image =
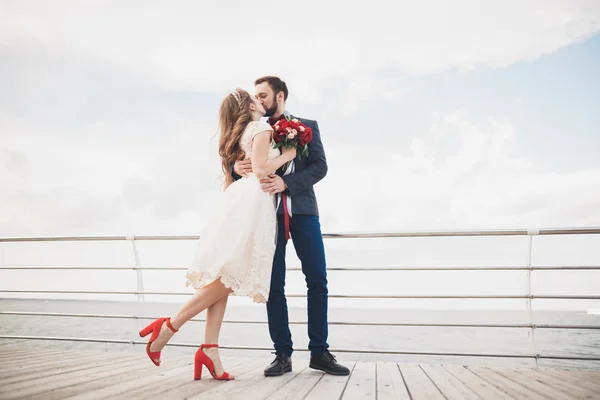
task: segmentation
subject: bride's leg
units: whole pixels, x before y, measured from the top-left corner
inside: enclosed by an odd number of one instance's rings
[[[192,318],[226,295],[232,292],[232,290],[224,286],[219,279],[218,279],[197,291],[170,320],[173,328],[177,330]],[[160,351],[165,346],[174,333],[164,323],[159,335],[155,341],[151,344],[150,349],[151,352]]]
[[[206,315],[205,335],[204,344],[218,344],[220,331],[226,308],[229,295],[226,295],[208,307]],[[219,376],[223,374],[224,370],[221,363],[218,348],[207,348],[202,350],[214,363],[215,369],[215,373]]]

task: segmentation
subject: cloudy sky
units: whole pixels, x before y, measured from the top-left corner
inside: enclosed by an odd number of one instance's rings
[[[0,236],[125,234],[197,234],[219,195],[221,182],[216,151],[217,108],[224,95],[236,85],[250,90],[255,77],[274,73],[286,80],[291,91],[288,107],[292,113],[319,121],[330,168],[328,176],[316,186],[324,232],[587,226],[600,226],[600,35],[600,3],[594,0],[477,1],[473,0],[408,2],[376,1],[350,8],[347,2],[137,1],[0,1]]]

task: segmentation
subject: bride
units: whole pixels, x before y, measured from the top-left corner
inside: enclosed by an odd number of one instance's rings
[[[296,149],[283,149],[282,153],[272,145],[272,129],[270,125],[259,120],[266,112],[260,102],[241,89],[236,89],[224,98],[220,106],[219,119],[220,134],[219,149],[225,181],[225,193],[215,213],[204,229],[199,240],[195,257],[187,273],[187,286],[192,285],[197,291],[174,316],[158,318],[139,332],[142,337],[152,334],[146,348],[147,353],[153,363],[159,367],[161,351],[173,335],[189,320],[206,309],[205,341],[195,354],[194,379],[201,379],[202,365],[206,366],[213,378],[220,380],[230,380],[234,377],[223,370],[218,352],[218,338],[229,295],[249,296],[256,302],[265,303],[269,296],[272,262],[276,244],[276,213],[273,196],[261,190],[260,179],[272,173],[296,156]],[[253,172],[247,179],[234,180],[228,167],[239,158],[251,159]]]

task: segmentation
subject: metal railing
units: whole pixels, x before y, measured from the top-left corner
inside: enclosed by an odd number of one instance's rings
[[[483,299],[498,300],[515,299],[532,300],[536,299],[555,300],[600,300],[600,296],[593,296],[589,295],[579,296],[553,295],[355,295],[329,294],[328,298],[359,299]],[[180,296],[191,296],[190,292],[166,292],[144,291],[85,291],[63,290],[0,290],[0,293],[19,293],[23,294],[27,293],[46,294],[86,294],[123,295],[134,295],[138,296],[149,295]],[[286,294],[286,298],[306,298],[307,294]]]
[[[572,325],[540,324],[475,324],[421,323],[385,322],[355,322],[329,321],[327,325],[342,326],[362,326],[385,327],[442,327],[465,328],[524,328],[529,329],[533,328],[540,329],[589,329],[591,330],[600,329],[600,325]],[[160,316],[146,316],[115,314],[99,314],[77,313],[51,312],[8,311],[0,311],[0,315],[27,316],[42,316],[65,317],[88,318],[122,319],[143,320],[155,320]],[[262,320],[225,320],[224,323],[237,324],[261,324],[265,325],[269,322]],[[307,321],[289,321],[289,325],[306,325]],[[193,318],[189,321],[196,322],[204,322],[207,320],[200,318]]]
[[[565,228],[567,229],[444,231],[402,232],[390,233],[370,233],[324,234],[324,239],[355,238],[365,239],[388,238],[433,237],[521,236],[528,236],[527,266],[485,267],[389,267],[359,268],[329,267],[327,271],[367,271],[371,272],[408,271],[527,271],[527,281],[528,293],[517,295],[356,295],[330,294],[329,298],[363,299],[526,299],[529,318],[529,324],[472,324],[426,323],[366,322],[329,322],[329,325],[360,326],[411,327],[474,328],[508,328],[527,329],[531,331],[533,353],[529,354],[503,354],[432,352],[361,349],[337,349],[331,350],[338,352],[406,355],[522,358],[535,359],[536,363],[540,359],[600,361],[600,357],[587,357],[538,354],[534,331],[538,329],[572,329],[599,330],[600,326],[592,325],[572,325],[534,324],[532,301],[538,299],[563,300],[600,300],[600,295],[549,295],[532,293],[532,273],[536,271],[561,270],[600,270],[600,266],[532,266],[533,237],[539,235],[567,235],[600,234],[600,228]],[[140,303],[145,302],[144,295],[189,296],[191,293],[144,291],[143,271],[180,271],[188,268],[168,267],[141,267],[136,241],[159,240],[169,241],[176,240],[197,240],[200,236],[103,236],[0,238],[0,243],[23,242],[120,241],[131,241],[135,265],[131,267],[9,266],[1,266],[1,270],[90,270],[135,271],[137,287],[135,291],[85,291],[63,290],[6,290],[0,289],[0,293],[41,294],[82,294],[135,295]],[[107,314],[52,313],[13,311],[0,311],[0,315],[15,315],[150,320],[157,317],[149,316]],[[74,341],[88,341],[92,342],[146,344],[145,342],[91,338],[35,336],[0,335],[0,338],[13,339]],[[225,320],[224,323],[235,324],[266,324],[266,321],[246,320]],[[273,350],[270,348],[238,346],[222,346],[227,349],[250,350]],[[169,343],[174,346],[195,347],[198,344],[180,343]],[[288,294],[289,298],[306,298],[306,294]],[[307,324],[303,321],[291,321],[290,324]],[[301,271],[296,267],[287,269],[293,271]],[[205,322],[205,319],[195,319],[191,321]]]
[[[464,237],[487,236],[535,236],[564,235],[600,234],[600,228],[592,227],[585,227],[581,228],[563,228],[541,229],[494,230],[474,230],[452,231],[413,231],[405,232],[365,233],[346,233],[336,234],[328,233],[322,234],[323,239],[344,238],[361,238],[365,239],[380,238],[434,237]],[[127,240],[136,241],[159,240],[199,240],[199,235],[134,235],[130,236],[68,236],[46,237],[24,237],[0,238],[0,243],[5,242],[74,241],[120,241]]]

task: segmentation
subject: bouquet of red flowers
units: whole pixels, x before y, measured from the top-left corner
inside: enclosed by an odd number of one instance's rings
[[[312,141],[313,134],[311,129],[297,119],[286,116],[275,122],[272,126],[274,132],[272,137],[275,144],[274,147],[278,149],[283,146],[296,149],[296,158],[301,159],[308,158],[309,154],[308,144]],[[289,216],[287,206],[287,196],[285,192],[281,192],[281,201],[283,205],[284,215],[284,227],[286,240],[290,238],[289,221]],[[287,170],[291,162],[287,162],[275,172],[282,177]]]
[[[285,119],[279,119],[273,126],[273,139],[275,143],[275,148],[279,148],[284,145],[287,148],[296,148],[298,159],[307,158],[309,154],[309,150],[307,145],[312,139],[312,129],[298,120],[299,119],[286,117]]]

